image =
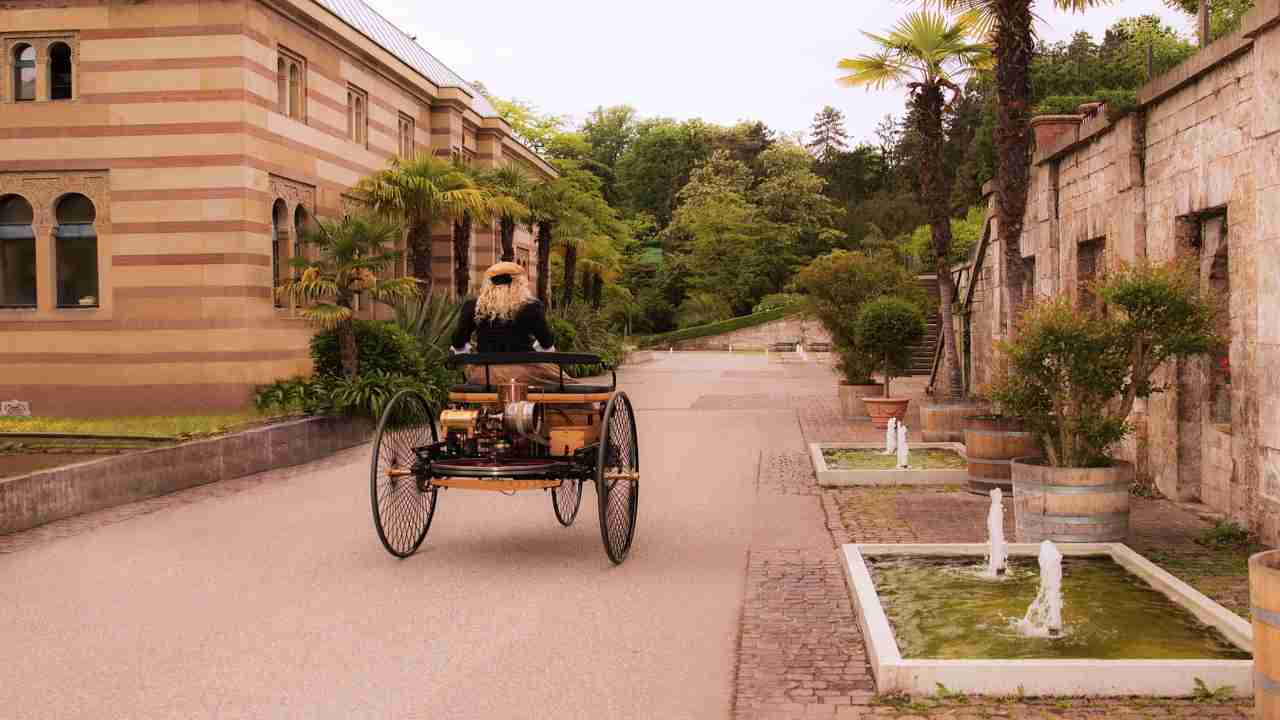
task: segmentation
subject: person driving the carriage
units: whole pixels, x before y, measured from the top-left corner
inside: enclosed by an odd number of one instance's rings
[[[450,345],[456,353],[476,352],[489,353],[554,352],[554,336],[547,322],[543,304],[532,295],[526,270],[514,262],[500,262],[487,269],[478,297],[465,301]],[[494,365],[489,368],[489,383],[500,384],[516,378],[532,386],[552,384],[559,381],[559,367],[553,364],[536,363],[513,365]],[[467,382],[478,384],[486,383],[486,367],[469,365],[466,369]]]

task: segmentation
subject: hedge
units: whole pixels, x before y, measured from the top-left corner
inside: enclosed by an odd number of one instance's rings
[[[644,348],[673,344],[682,341],[723,334],[737,330],[756,326],[798,314],[799,310],[794,307],[783,307],[717,322],[669,332],[640,339],[638,346]]]

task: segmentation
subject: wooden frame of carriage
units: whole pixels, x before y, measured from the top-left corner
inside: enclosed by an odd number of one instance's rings
[[[628,396],[617,389],[616,372],[610,385],[568,384],[565,380],[566,366],[603,364],[595,355],[560,353],[455,354],[452,364],[485,366],[485,384],[455,386],[449,394],[449,406],[437,414],[426,397],[414,390],[401,391],[386,405],[374,435],[370,477],[372,510],[377,534],[385,548],[396,557],[410,557],[421,545],[430,529],[441,490],[458,489],[505,492],[540,490],[549,492],[555,517],[565,528],[573,524],[579,511],[584,483],[595,486],[602,543],[610,560],[617,565],[627,558],[633,540],[638,509],[640,466],[635,414]],[[523,382],[488,383],[492,366],[546,362],[560,367],[560,382],[550,387],[530,387]]]

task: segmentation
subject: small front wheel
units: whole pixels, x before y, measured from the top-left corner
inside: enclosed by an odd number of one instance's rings
[[[638,510],[640,467],[638,442],[634,412],[626,393],[618,392],[610,399],[603,417],[596,473],[596,487],[599,506],[601,536],[608,557],[615,564],[621,564],[626,559],[633,542]]]
[[[561,480],[561,485],[551,490],[552,501],[556,517],[562,526],[568,527],[572,525],[579,511],[581,501],[583,481],[577,479],[566,478]]]
[[[419,460],[417,450],[437,442],[435,417],[424,397],[416,391],[404,390],[393,397],[382,414],[373,442],[371,465],[371,500],[375,527],[379,538],[389,553],[402,558],[412,555],[424,540],[433,519],[438,489],[417,475]]]

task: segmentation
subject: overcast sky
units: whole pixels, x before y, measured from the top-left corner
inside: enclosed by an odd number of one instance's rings
[[[885,114],[902,112],[901,93],[843,89],[835,84],[837,60],[869,50],[869,42],[859,30],[879,31],[891,25],[912,6],[897,0],[788,0],[767,3],[738,0],[595,0],[488,0],[484,3],[366,0],[467,80],[482,82],[498,96],[522,98],[545,110],[580,119],[598,105],[631,104],[642,116],[697,117],[723,124],[755,118],[784,133],[806,130],[815,112],[828,103],[845,112],[853,139],[871,139],[873,128]],[[1122,0],[1083,15],[1058,13],[1047,0],[1037,0],[1041,36],[1051,40],[1064,39],[1080,28],[1098,35],[1117,18],[1156,12],[1187,34],[1191,28],[1184,16],[1166,8],[1161,0]]]

